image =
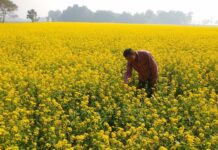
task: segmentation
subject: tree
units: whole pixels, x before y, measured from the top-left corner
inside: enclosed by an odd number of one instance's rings
[[[27,14],[27,19],[29,19],[33,22],[35,22],[39,20],[39,18],[37,18],[37,12],[33,9],[32,9],[28,11]]]
[[[17,10],[18,7],[16,7],[18,6],[11,1],[9,0],[0,0],[0,21],[4,23],[5,21],[6,16],[13,12],[13,11]]]
[[[119,15],[119,22],[124,23],[132,23],[133,19],[133,17],[130,13],[126,12],[123,12],[123,13]]]
[[[94,14],[94,18],[93,16],[92,21],[97,22],[115,22],[116,20],[115,21],[116,17],[116,14],[111,11],[110,11],[99,10],[98,12],[97,10]]]
[[[145,13],[145,23],[154,23],[156,16],[156,14],[151,10],[147,10]]]
[[[60,21],[62,13],[60,10],[52,11],[52,10],[48,12],[48,16],[50,20],[51,18],[51,21]]]
[[[93,15],[93,12],[90,10],[85,6],[79,7],[81,6],[75,5],[73,7],[69,7],[65,10],[63,12],[61,18],[62,16],[61,21],[82,21],[82,22],[86,21],[90,21]]]
[[[136,23],[145,23],[146,21],[145,13],[135,13],[133,17],[133,22]]]

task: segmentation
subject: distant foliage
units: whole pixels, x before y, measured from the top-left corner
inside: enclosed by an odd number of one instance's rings
[[[6,16],[9,15],[12,17],[13,17],[17,16],[11,13],[15,11],[19,7],[10,0],[0,0],[0,22],[4,23],[5,21]]]
[[[147,23],[174,24],[187,24],[191,23],[192,19],[192,13],[190,13],[186,14],[180,11],[168,11],[170,12],[163,11],[159,11],[155,14],[152,10],[148,10],[144,13],[137,13],[133,15],[129,14],[131,13],[124,12],[120,14],[119,13],[115,13],[111,11],[99,10],[95,12],[93,12],[86,7],[87,6],[82,6],[74,5],[73,7],[69,7],[65,10],[62,12],[59,10],[53,11],[49,11],[48,16],[51,20],[52,21],[58,21],[87,22],[111,22],[132,23]]]
[[[39,19],[37,16],[37,12],[33,9],[29,10],[27,12],[27,19],[29,19],[33,22],[37,22]]]
[[[57,21],[61,20],[61,18],[62,12],[59,10],[55,11],[49,11],[48,15],[48,19],[51,19],[51,21]]]

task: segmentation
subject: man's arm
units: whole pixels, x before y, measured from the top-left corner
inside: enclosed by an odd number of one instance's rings
[[[127,70],[124,74],[124,82],[127,83],[128,83],[128,78],[131,78],[132,76],[132,67],[131,63],[128,62],[126,67],[127,69]]]
[[[151,73],[151,83],[153,87],[156,83],[157,85],[158,72],[158,68],[157,64],[154,59],[150,52],[148,52],[148,57],[149,55],[148,59],[149,57],[148,61],[149,59],[149,66]]]

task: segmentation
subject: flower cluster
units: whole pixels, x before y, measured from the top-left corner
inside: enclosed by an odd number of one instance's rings
[[[91,149],[157,149],[161,150],[172,149],[218,149],[218,50],[218,28],[212,27],[198,27],[176,26],[107,24],[83,23],[39,23],[37,24],[4,24],[0,25],[0,134],[0,149]],[[136,49],[145,49],[151,52],[158,64],[159,72],[158,84],[155,93],[155,97],[147,98],[145,90],[137,90],[134,86],[137,82],[137,72],[133,72],[132,84],[128,86],[123,83],[123,74],[126,68],[126,62],[122,55],[123,50],[129,47]]]

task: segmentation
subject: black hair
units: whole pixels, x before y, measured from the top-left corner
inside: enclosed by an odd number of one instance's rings
[[[133,49],[129,48],[128,48],[124,50],[123,55],[125,57],[129,56],[134,55],[135,51]]]

